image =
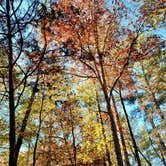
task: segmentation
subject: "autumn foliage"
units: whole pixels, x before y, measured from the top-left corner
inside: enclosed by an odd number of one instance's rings
[[[163,31],[165,12],[164,1],[141,1],[93,0],[89,1],[83,0],[31,1],[7,1],[0,1],[0,75],[0,103],[1,107],[0,128],[2,132],[0,136],[0,161],[4,164],[11,166],[34,165],[47,166],[62,165],[81,166],[85,165],[106,166],[115,165],[119,166],[142,165],[166,165],[165,157],[166,153],[165,138],[165,80],[164,76],[165,58],[165,40],[163,40],[164,32],[160,35],[159,31]]]

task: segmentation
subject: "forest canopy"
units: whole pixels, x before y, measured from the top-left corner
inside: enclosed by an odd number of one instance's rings
[[[83,0],[16,0],[0,0],[0,131],[0,165],[19,166],[135,166],[149,166],[166,166],[166,111],[166,84],[165,66],[166,52],[166,3],[162,0],[93,0],[89,1]]]

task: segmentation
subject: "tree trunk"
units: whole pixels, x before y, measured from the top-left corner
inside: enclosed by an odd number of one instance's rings
[[[8,42],[8,59],[9,67],[8,71],[9,83],[9,124],[10,128],[9,135],[9,166],[15,166],[17,165],[16,161],[15,152],[15,141],[16,137],[15,128],[15,111],[14,94],[14,89],[13,72],[13,56],[12,39],[11,21],[10,12],[10,0],[6,0],[6,8],[7,24],[8,32],[7,36]]]
[[[152,139],[149,137],[149,139],[151,143],[151,145],[154,151],[163,164],[165,166],[166,166],[166,163],[163,155],[161,153],[161,157],[156,148],[157,147],[154,147]],[[149,132],[148,133],[150,136]]]
[[[51,113],[51,111],[49,115],[49,119],[50,125],[49,123],[49,127],[48,131],[49,129],[48,139],[47,146],[48,144],[47,158],[46,166],[52,166],[52,143],[53,129],[53,119]]]
[[[134,135],[132,131],[132,130],[129,119],[125,106],[125,104],[124,104],[121,92],[121,88],[120,87],[119,92],[120,100],[122,105],[123,111],[124,111],[128,126],[130,134],[132,141],[135,154],[136,159],[138,164],[138,166],[141,166],[141,161],[140,160],[138,148],[135,140]]]
[[[19,152],[23,141],[24,135],[25,130],[28,122],[28,119],[30,115],[32,109],[32,105],[34,101],[36,91],[35,90],[35,89],[37,85],[36,83],[36,86],[34,88],[32,92],[31,98],[28,105],[24,118],[22,124],[21,128],[19,133],[20,133],[18,136],[16,145],[15,146],[15,155],[16,161],[18,160]]]
[[[149,166],[152,166],[151,162],[147,159],[145,155],[139,150],[140,153],[145,160]]]
[[[36,164],[36,152],[38,143],[39,137],[40,132],[42,123],[42,116],[41,118],[43,108],[44,98],[44,94],[42,97],[42,101],[40,110],[39,115],[39,125],[36,138],[34,149],[33,154],[33,166],[37,165]]]
[[[116,154],[117,162],[118,166],[123,166],[123,161],[122,157],[120,144],[119,141],[117,129],[113,114],[111,107],[111,105],[110,100],[107,93],[105,92],[104,91],[105,95],[106,105],[108,114],[110,118],[111,129],[113,138],[114,145],[114,149]]]
[[[119,129],[121,139],[123,152],[124,152],[125,164],[126,166],[130,166],[128,155],[127,149],[126,146],[125,139],[123,133],[122,127],[119,116],[116,105],[115,100],[113,94],[112,95],[113,107],[115,112],[117,123],[117,125]]]
[[[74,129],[74,121],[73,123],[74,120],[72,112],[70,108],[69,109],[71,119],[70,121],[71,125],[71,128],[72,132],[71,130],[72,134],[73,144],[72,142],[73,146],[73,154],[74,162],[73,166],[76,166],[77,164],[77,152],[76,143]]]

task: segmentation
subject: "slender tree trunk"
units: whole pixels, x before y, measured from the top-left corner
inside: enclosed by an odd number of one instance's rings
[[[108,160],[104,157],[106,156],[103,156],[103,166],[107,166],[106,161]]]
[[[26,111],[23,119],[21,128],[19,132],[20,134],[18,136],[17,141],[15,147],[15,152],[14,156],[15,154],[16,163],[17,163],[19,152],[23,141],[24,135],[24,134],[28,121],[30,115],[32,110],[32,106],[34,101],[37,88],[40,74],[38,73],[37,74],[36,80],[35,82],[35,86],[33,87],[31,97],[28,104],[27,109]],[[47,47],[47,43],[45,29],[45,21],[43,25],[44,33],[44,43],[45,41],[43,49],[41,53],[41,56],[38,63],[36,68],[37,72],[40,67],[40,65],[42,61],[45,54],[46,49]],[[32,74],[35,70],[34,70],[30,73]],[[14,166],[16,165],[11,165]]]
[[[15,111],[14,94],[14,89],[13,72],[13,56],[12,39],[11,21],[10,10],[10,0],[6,0],[7,24],[8,32],[7,36],[8,42],[8,58],[9,68],[8,72],[9,82],[9,124],[10,128],[9,135],[9,166],[16,166],[17,164],[15,153],[15,141],[16,137],[15,128]]]
[[[166,163],[163,155],[161,153],[161,157],[160,155],[155,147],[154,147],[152,139],[149,137],[149,139],[151,143],[151,145],[154,151],[163,164],[165,166],[166,166]],[[149,132],[148,133],[150,136]]]
[[[25,115],[23,120],[21,128],[19,133],[21,134],[18,135],[17,142],[15,148],[15,155],[16,161],[18,160],[19,152],[23,141],[24,135],[25,130],[28,122],[28,119],[30,115],[32,109],[32,105],[34,101],[35,97],[36,90],[35,90],[37,87],[37,83],[33,89],[30,101],[29,102]]]
[[[39,115],[39,125],[36,138],[34,149],[33,154],[33,166],[37,165],[36,164],[36,152],[38,143],[39,137],[40,132],[42,123],[42,115],[41,117],[42,113],[44,100],[44,94],[42,97],[42,101],[40,110]]]
[[[147,159],[145,155],[139,150],[140,153],[145,160],[149,166],[152,166],[151,162]]]
[[[77,153],[76,142],[74,132],[74,127],[72,123],[72,131],[73,145],[73,152],[74,162],[74,166],[78,165],[77,164]]]
[[[105,91],[105,96],[107,111],[110,118],[111,129],[113,138],[115,152],[116,154],[117,162],[118,166],[123,166],[123,161],[122,157],[120,144],[119,141],[117,129],[113,114],[111,107],[110,99],[109,98],[107,93]]]
[[[71,124],[71,128],[73,143],[73,154],[74,162],[73,166],[76,166],[77,164],[77,153],[76,142],[74,130],[74,118],[71,110],[69,107],[69,109],[71,120],[70,119]]]
[[[49,127],[48,131],[49,129],[48,140],[48,144],[47,159],[46,166],[52,166],[52,147],[51,149],[52,143],[52,139],[53,131],[52,133],[53,125],[53,121],[52,116],[50,111],[50,115],[49,120],[50,122]]]
[[[119,116],[116,105],[115,100],[113,94],[112,95],[113,107],[114,107],[117,123],[117,125],[119,129],[121,139],[123,152],[124,152],[125,164],[126,166],[130,166],[128,155],[127,149],[126,146],[125,139],[123,133],[122,127]]]
[[[113,138],[114,148],[116,156],[116,158],[118,166],[123,166],[123,160],[121,152],[121,149],[118,136],[116,123],[115,122],[113,114],[111,107],[110,98],[108,92],[107,86],[106,77],[103,64],[103,55],[100,51],[99,47],[98,38],[97,28],[96,26],[95,33],[96,33],[95,38],[97,46],[97,51],[99,58],[99,64],[101,72],[98,70],[96,61],[94,61],[94,65],[97,72],[97,76],[101,86],[104,96],[106,104],[107,111],[110,119],[111,129],[112,134]],[[114,83],[113,88],[114,86],[117,83]]]
[[[141,161],[140,160],[138,148],[135,140],[134,135],[132,131],[132,130],[129,119],[125,106],[125,104],[124,104],[121,92],[121,88],[119,91],[120,100],[122,105],[123,111],[124,111],[128,126],[130,134],[132,141],[135,154],[136,159],[138,164],[138,166],[141,166]]]
[[[107,145],[106,136],[105,132],[103,119],[101,113],[101,109],[99,99],[99,97],[97,93],[97,89],[96,92],[96,98],[98,106],[98,110],[100,119],[100,121],[102,132],[104,142],[106,153],[108,164],[109,166],[113,165],[112,164],[110,157],[110,153]]]

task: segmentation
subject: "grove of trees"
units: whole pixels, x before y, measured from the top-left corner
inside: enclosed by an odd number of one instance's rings
[[[166,166],[166,161],[166,103],[166,77],[165,70],[166,48],[166,3],[162,0],[48,0],[0,0],[0,131],[0,165],[19,166],[133,166]]]

